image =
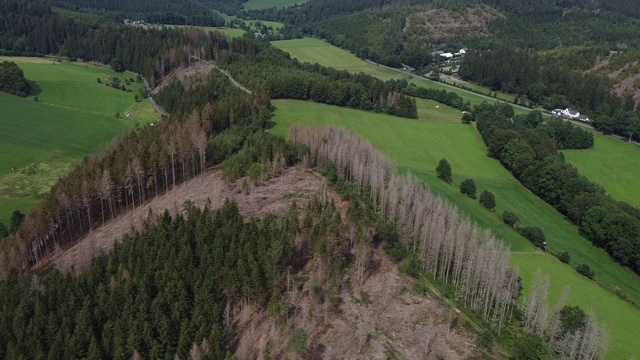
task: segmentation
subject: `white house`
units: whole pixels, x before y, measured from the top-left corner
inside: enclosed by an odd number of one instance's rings
[[[453,54],[448,52],[449,53],[444,53],[440,54],[440,56],[445,58],[449,60],[453,58]]]
[[[562,115],[571,119],[575,119],[580,118],[580,114],[581,115],[577,110],[571,108],[567,108],[567,109],[562,110]]]

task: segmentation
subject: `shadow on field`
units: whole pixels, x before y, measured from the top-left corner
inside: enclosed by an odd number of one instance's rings
[[[31,88],[29,95],[36,96],[38,96],[42,91],[41,87],[35,82],[30,80],[27,80]]]

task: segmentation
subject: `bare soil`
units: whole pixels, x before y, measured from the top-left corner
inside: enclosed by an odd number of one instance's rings
[[[408,359],[464,359],[478,351],[476,335],[463,326],[464,320],[460,319],[455,311],[431,297],[417,294],[413,289],[413,280],[398,274],[397,266],[388,259],[382,250],[376,248],[375,256],[379,265],[361,285],[354,283],[352,293],[346,287],[339,293],[342,303],[337,311],[333,310],[318,302],[313,294],[313,284],[319,282],[318,264],[310,261],[303,273],[310,278],[299,291],[293,285],[290,294],[290,316],[287,323],[280,322],[261,311],[246,306],[234,318],[238,335],[235,352],[242,359],[265,359],[266,348],[274,359],[295,358],[295,354],[286,349],[292,333],[296,328],[304,328],[308,333],[309,359],[385,359],[389,358]],[[362,301],[368,295],[369,301]]]
[[[482,37],[487,37],[491,35],[489,28],[489,23],[496,18],[502,18],[505,16],[494,9],[487,6],[477,6],[467,8],[463,14],[445,9],[431,9],[413,14],[406,18],[404,31],[414,30],[419,29],[425,31],[432,40],[451,38],[461,33],[470,33]]]
[[[325,188],[325,179],[313,172],[298,166],[285,170],[284,174],[250,190],[249,194],[244,194],[238,185],[229,185],[223,179],[220,171],[212,171],[184,183],[172,190],[117,218],[95,230],[68,250],[55,255],[51,263],[63,272],[81,273],[88,269],[92,259],[98,254],[109,251],[128,233],[144,229],[151,214],[161,214],[167,209],[173,216],[181,211],[186,200],[192,201],[194,205],[203,208],[208,202],[211,209],[220,208],[227,199],[237,201],[240,213],[247,219],[255,216],[260,217],[268,213],[282,214],[289,210],[294,201],[301,206],[306,206],[309,200]]]
[[[156,94],[171,83],[174,80],[178,80],[187,90],[191,88],[199,81],[207,77],[216,66],[211,62],[199,61],[193,63],[187,67],[180,68],[173,71],[170,75],[166,76],[158,86],[152,90],[152,94]]]

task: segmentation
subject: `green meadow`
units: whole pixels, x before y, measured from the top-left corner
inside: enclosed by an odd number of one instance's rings
[[[583,150],[567,150],[563,151],[567,160],[578,169],[580,173],[590,180],[603,186],[609,195],[618,200],[626,202],[640,208],[640,180],[638,176],[640,172],[640,147],[609,136],[593,131],[595,141],[593,149]]]
[[[277,109],[273,133],[286,136],[290,126],[295,123],[305,125],[340,125],[351,129],[369,140],[378,149],[397,161],[401,171],[409,172],[427,183],[434,192],[455,202],[459,209],[485,228],[491,228],[496,235],[506,241],[515,253],[513,264],[520,267],[523,280],[527,286],[538,267],[551,276],[552,294],[558,294],[567,283],[572,287],[569,303],[597,313],[599,319],[607,325],[611,335],[608,358],[627,359],[632,355],[640,356],[640,346],[629,341],[627,329],[640,329],[640,311],[599,286],[622,288],[636,300],[640,301],[640,278],[627,269],[613,262],[604,251],[593,246],[579,234],[577,229],[552,208],[527,190],[497,162],[486,156],[486,149],[474,127],[459,123],[459,112],[442,105],[438,108],[419,99],[418,103],[420,120],[413,120],[308,102],[292,100],[277,100],[272,102]],[[587,262],[596,272],[599,284],[585,278],[550,255],[540,252],[513,230],[502,223],[498,215],[506,209],[518,214],[523,224],[539,226],[543,229],[552,252],[570,251],[573,265]],[[477,202],[461,194],[457,186],[466,178],[474,178],[478,188],[478,194],[487,189],[495,193],[497,205],[496,213],[487,212]],[[454,185],[449,185],[436,178],[435,168],[440,158],[445,158],[451,163],[454,175]],[[595,294],[591,298],[584,294]]]
[[[271,44],[280,49],[289,53],[292,57],[303,63],[317,63],[323,66],[335,68],[341,70],[345,70],[352,73],[365,73],[379,78],[383,80],[409,78],[408,76],[400,74],[392,70],[369,63],[368,63],[349,52],[320,39],[306,37],[301,39],[275,41]]]
[[[273,8],[274,7],[279,8],[283,8],[290,7],[296,5],[300,5],[310,0],[250,0],[242,5],[246,10],[257,10]]]
[[[357,57],[353,54],[343,49],[337,47],[321,39],[305,37],[301,39],[285,40],[271,42],[274,46],[289,53],[291,57],[303,63],[317,63],[323,66],[335,68],[341,70],[345,70],[352,73],[364,73],[378,78],[385,81],[393,79],[406,80],[411,84],[422,87],[449,91],[457,94],[473,105],[477,105],[486,101],[497,101],[496,99],[484,97],[478,94],[467,92],[455,87],[447,86],[441,83],[422,78],[420,79],[411,77],[393,70],[367,62]],[[513,102],[513,96],[498,93],[499,99]],[[468,85],[477,91],[483,90],[483,87],[476,85]],[[528,111],[519,108],[515,108],[516,114],[522,114]]]
[[[134,95],[143,84],[137,83],[127,86],[132,92],[123,91],[104,85],[116,76],[124,84],[124,79],[135,78],[133,74],[118,74],[107,68],[81,63],[59,62],[46,58],[0,57],[0,61],[14,61],[23,69],[25,76],[32,84],[34,90],[28,99],[0,93],[0,172],[0,222],[8,224],[11,212],[17,209],[25,213],[33,207],[58,179],[65,175],[79,161],[103,147],[115,137],[134,128],[138,124],[144,124],[159,120],[147,98],[136,103]],[[131,117],[125,117],[125,113],[131,113]],[[116,113],[120,114],[122,118],[116,118]],[[11,170],[14,165],[17,171]]]

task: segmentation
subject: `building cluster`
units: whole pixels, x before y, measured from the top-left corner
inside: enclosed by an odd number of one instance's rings
[[[584,115],[583,115],[578,111],[574,109],[570,108],[565,108],[567,109],[555,109],[552,111],[552,115],[555,116],[563,117],[569,119],[576,120],[584,122],[588,122],[586,123],[593,121],[588,117]]]
[[[460,49],[459,51],[455,53],[447,52],[439,51],[441,50],[433,51],[431,54],[434,59],[439,59],[447,61],[449,61],[460,58],[464,57],[465,55],[469,50],[467,47]]]
[[[145,21],[143,20],[136,20],[124,19],[124,23],[128,25],[141,25],[145,24]]]

